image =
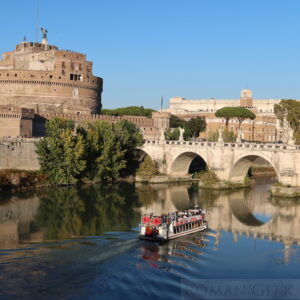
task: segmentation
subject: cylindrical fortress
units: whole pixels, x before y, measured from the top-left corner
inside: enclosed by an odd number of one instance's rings
[[[0,62],[0,104],[4,105],[8,104],[26,108],[30,108],[34,109],[36,113],[54,112],[75,113],[79,114],[84,113],[100,113],[101,107],[102,78],[93,76],[92,71],[92,63],[86,60],[85,55],[75,52],[63,50],[58,50],[57,47],[38,43],[23,42],[17,45],[15,51],[3,53],[3,58]]]

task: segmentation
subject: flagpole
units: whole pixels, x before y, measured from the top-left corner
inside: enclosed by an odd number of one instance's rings
[[[161,98],[161,107],[160,111],[162,114],[162,110],[163,100],[163,95]]]

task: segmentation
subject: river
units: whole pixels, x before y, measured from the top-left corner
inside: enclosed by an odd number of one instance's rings
[[[283,199],[271,199],[268,191],[272,179],[260,178],[252,188],[229,191],[211,191],[198,189],[196,184],[169,185],[165,184],[149,185],[119,184],[112,186],[84,186],[77,188],[56,188],[10,195],[1,194],[0,211],[0,299],[176,299],[180,298],[183,279],[300,279],[300,252],[299,248],[300,236],[300,202]],[[141,213],[150,212],[165,212],[193,207],[195,203],[208,211],[209,230],[160,244],[138,240],[138,225]]]

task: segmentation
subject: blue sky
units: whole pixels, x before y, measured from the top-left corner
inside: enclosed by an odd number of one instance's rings
[[[165,108],[170,97],[181,96],[186,98],[195,99],[214,97],[218,99],[238,99],[241,88],[249,88],[253,90],[254,98],[300,98],[300,87],[299,83],[300,71],[300,1],[294,0],[125,0],[39,0],[39,25],[48,29],[49,43],[54,44],[63,49],[70,49],[85,53],[94,64],[94,74],[104,79],[103,108],[112,108],[133,105],[155,108],[159,108],[162,95]],[[9,51],[26,36],[28,40],[35,40],[36,8],[38,0],[11,0],[1,2],[1,16],[0,20],[1,32],[0,52]]]

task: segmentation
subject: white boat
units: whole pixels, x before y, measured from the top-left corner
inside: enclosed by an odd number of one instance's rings
[[[165,241],[207,229],[207,221],[205,220],[205,216],[206,212],[203,210],[194,208],[190,210],[182,211],[177,211],[166,215],[164,214],[160,216],[146,215],[141,216],[141,222],[139,226],[139,238],[142,239],[154,241]]]

